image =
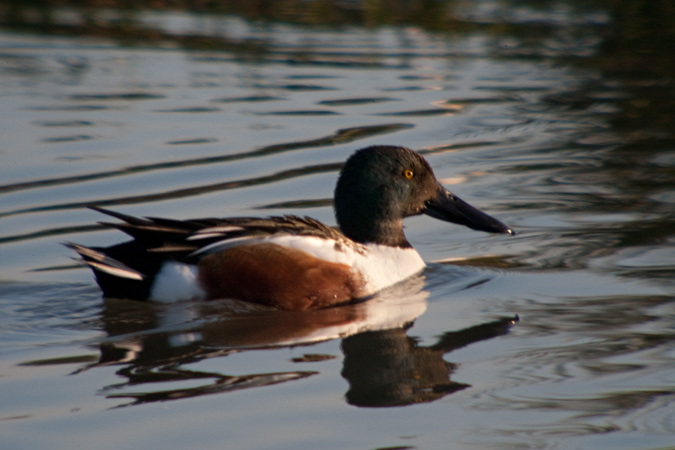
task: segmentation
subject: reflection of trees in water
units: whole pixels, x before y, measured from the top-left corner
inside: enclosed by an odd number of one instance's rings
[[[486,36],[514,38],[533,47],[534,54],[550,55],[549,39],[563,41],[570,38],[579,40],[596,35],[604,40],[603,52],[635,53],[630,50],[642,51],[647,47],[659,46],[664,54],[673,53],[674,39],[663,39],[673,35],[675,8],[670,0],[639,2],[628,0],[598,0],[590,3],[571,0],[551,2],[477,2],[473,3],[433,0],[373,2],[353,2],[314,0],[277,0],[198,2],[187,2],[93,0],[62,1],[56,0],[0,0],[0,7],[7,13],[1,16],[0,25],[28,29],[34,28],[41,33],[80,35],[95,35],[121,39],[123,43],[132,44],[147,41],[172,40],[192,48],[247,52],[252,56],[275,44],[258,39],[226,39],[227,30],[220,30],[219,36],[211,36],[198,30],[183,34],[169,34],[143,25],[139,13],[146,11],[170,11],[238,17],[250,23],[253,30],[280,23],[336,29],[346,26],[374,27],[385,26],[416,27],[424,30],[457,36],[479,33]],[[559,22],[561,15],[589,14],[600,18],[604,12],[610,17],[609,25],[592,20]],[[68,20],[61,19],[59,10],[68,6]],[[508,51],[507,46],[496,45],[493,52]],[[580,29],[586,29],[582,34],[576,33]]]
[[[111,0],[79,0],[75,1],[43,0],[3,0],[8,12],[6,22],[13,26],[21,26],[32,22],[48,28],[56,25],[54,12],[60,7],[67,6],[75,9],[79,13],[82,25],[94,32],[93,28],[108,20],[112,29],[117,28],[122,33],[124,27],[134,26],[136,12],[146,10],[182,11],[203,14],[230,15],[257,22],[261,21],[313,26],[328,26],[332,27],[348,25],[371,26],[390,25],[421,26],[427,29],[447,30],[448,25],[458,21],[452,15],[454,2],[441,2],[434,0],[371,2],[353,2],[314,0],[258,0],[254,1],[224,0],[213,2],[142,0],[132,2]],[[110,15],[111,10],[117,13]]]
[[[73,1],[43,0],[0,0],[1,25],[44,33],[79,35],[94,35],[120,39],[124,45],[152,41],[173,41],[186,47],[227,51],[253,56],[262,54],[274,47],[275,43],[251,37],[228,38],[226,28],[212,35],[196,29],[189,33],[167,33],[143,23],[140,12],[158,10],[233,16],[247,20],[252,30],[265,28],[265,24],[284,23],[335,28],[342,26],[413,26],[426,30],[454,36],[482,35],[495,38],[494,56],[542,57],[601,70],[606,77],[629,82],[633,80],[648,96],[648,102],[627,102],[624,106],[636,110],[635,115],[640,115],[639,110],[648,110],[647,103],[668,105],[673,93],[665,96],[649,95],[650,91],[660,91],[653,83],[672,83],[672,69],[675,56],[675,3],[669,0],[642,2],[630,0],[598,0],[590,3],[571,0],[552,2],[485,2],[487,7],[468,6],[462,2],[432,0],[381,2],[352,2],[313,0],[288,0],[226,1],[212,2],[84,0]],[[655,113],[644,124],[673,123]],[[592,19],[574,21],[575,13],[583,18],[585,12],[594,17],[608,16],[608,20]],[[600,45],[593,45],[591,53],[576,53],[577,49],[598,41]],[[68,7],[68,20],[60,19],[58,12],[64,6]],[[512,39],[512,45],[498,45],[502,38]],[[512,51],[513,46],[527,49],[522,55]],[[561,22],[561,12],[570,16]],[[653,82],[651,87],[643,85],[648,80]]]
[[[245,19],[251,25],[250,30],[265,29],[266,24],[282,23],[335,28],[342,26],[411,26],[456,37],[479,34],[493,40],[492,54],[496,57],[539,57],[600,71],[603,76],[569,95],[556,98],[562,103],[577,107],[609,102],[620,106],[622,113],[614,115],[611,122],[617,130],[651,130],[654,138],[664,134],[670,135],[673,121],[673,82],[672,69],[675,65],[675,3],[670,0],[637,1],[629,0],[598,0],[590,3],[571,0],[552,2],[486,2],[486,8],[468,6],[462,2],[440,1],[349,2],[314,0],[259,0],[250,2],[232,1],[211,2],[84,0],[73,1],[43,0],[0,0],[0,26],[53,34],[100,36],[115,39],[127,45],[166,41],[188,48],[233,52],[245,58],[262,58],[276,43],[251,36],[228,37],[227,28],[212,34],[196,29],[188,33],[169,33],[142,22],[140,12],[159,10],[206,14],[221,14]],[[628,94],[621,98],[609,98],[601,93],[618,81]],[[310,48],[303,50],[302,59],[312,60]],[[67,20],[58,13],[65,6],[69,6]],[[591,18],[574,21],[575,13],[584,18],[585,11]],[[561,21],[561,11],[570,17]],[[501,45],[504,38],[511,45]],[[607,20],[592,18],[605,16]]]
[[[629,0],[597,2],[598,7],[605,7],[611,18],[606,24],[594,31],[600,42],[593,53],[583,58],[561,58],[565,62],[575,66],[599,71],[602,77],[596,77],[578,90],[561,99],[562,103],[577,109],[588,109],[596,105],[613,104],[619,107],[609,120],[613,129],[626,136],[639,130],[640,136],[632,136],[634,141],[640,138],[657,139],[672,135],[675,112],[673,86],[675,82],[673,75],[675,64],[675,3],[668,0],[659,0],[647,2],[638,2]]]
[[[627,213],[628,219],[602,223],[589,221],[585,228],[581,223],[571,234],[572,241],[582,235],[589,244],[585,246],[583,259],[615,256],[626,250],[662,246],[670,241],[675,229],[675,217],[672,213],[672,202],[666,200],[675,188],[675,168],[672,157],[675,141],[675,78],[672,71],[675,66],[675,3],[668,0],[650,2],[620,1],[597,2],[598,7],[605,7],[611,19],[595,33],[601,41],[593,53],[583,58],[558,58],[574,68],[589,70],[591,74],[582,84],[569,91],[558,92],[544,99],[547,104],[580,122],[588,119],[600,122],[601,126],[571,137],[568,148],[579,148],[579,153],[595,158],[595,164],[584,169],[575,169],[573,173],[557,175],[557,179],[569,185],[579,185],[575,201],[570,202],[571,209],[581,214],[595,213],[608,214]],[[619,273],[627,276],[672,279],[672,268],[663,261],[663,270],[644,271],[641,267],[627,267],[619,263]],[[598,245],[589,245],[596,240]]]

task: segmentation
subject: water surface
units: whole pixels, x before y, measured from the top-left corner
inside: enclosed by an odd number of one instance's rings
[[[675,441],[674,338],[675,151],[671,52],[665,42],[673,42],[673,11],[663,2],[631,14],[626,6],[582,8],[563,1],[540,9],[482,1],[476,5],[428,11],[428,22],[411,13],[406,22],[386,15],[367,23],[348,15],[336,15],[336,26],[303,23],[308,16],[284,10],[284,22],[241,15],[137,12],[125,33],[105,28],[114,11],[101,12],[98,32],[77,25],[78,10],[57,10],[49,28],[28,13],[21,28],[8,23],[0,35],[0,256],[0,419],[3,447],[15,449],[60,448],[330,448],[672,449]],[[89,271],[79,267],[61,241],[98,245],[120,242],[120,234],[96,223],[104,218],[85,207],[93,203],[136,215],[174,217],[305,214],[333,225],[332,192],[340,165],[355,149],[374,144],[404,145],[424,153],[442,182],[463,198],[516,228],[516,237],[486,235],[421,216],[405,221],[407,237],[430,264],[424,272],[362,304],[306,313],[270,312],[231,302],[182,303],[173,307],[102,298]]]

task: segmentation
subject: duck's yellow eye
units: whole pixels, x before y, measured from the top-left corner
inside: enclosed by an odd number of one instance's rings
[[[414,175],[414,172],[412,170],[408,169],[407,168],[404,172],[404,177],[407,179],[412,179]]]

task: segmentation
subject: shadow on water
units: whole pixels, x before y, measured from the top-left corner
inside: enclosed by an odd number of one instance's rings
[[[116,373],[127,381],[100,388],[100,393],[108,398],[130,398],[134,401],[117,407],[182,399],[272,385],[306,378],[320,373],[310,370],[268,372],[237,375],[191,370],[185,367],[199,361],[255,350],[303,346],[335,339],[342,339],[343,364],[342,375],[349,384],[346,400],[352,405],[370,407],[403,406],[416,403],[429,402],[471,386],[450,380],[456,365],[442,359],[445,354],[472,344],[506,334],[518,318],[505,318],[455,331],[444,332],[433,345],[420,345],[417,339],[408,335],[416,318],[425,311],[428,292],[422,290],[424,278],[419,277],[386,290],[365,302],[309,312],[292,312],[269,310],[240,302],[224,301],[201,303],[188,302],[170,306],[116,299],[106,299],[101,318],[107,336],[99,345],[99,360],[77,370],[74,375],[103,366],[122,366]],[[72,357],[24,362],[23,366],[73,364],[88,358]],[[331,355],[306,353],[303,357],[294,359],[294,363],[319,362],[336,358]],[[203,380],[200,386],[185,388],[180,382]],[[173,389],[153,390],[154,385],[161,382],[164,389],[171,382],[179,386]]]

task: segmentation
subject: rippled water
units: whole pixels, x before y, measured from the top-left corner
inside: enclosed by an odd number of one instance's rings
[[[625,9],[578,10],[563,3],[540,10],[480,1],[471,9],[457,9],[454,17],[467,27],[450,32],[407,26],[321,28],[182,13],[141,13],[138,23],[164,37],[127,47],[111,37],[57,37],[6,30],[0,36],[0,420],[3,448],[367,448],[440,448],[663,449],[675,446],[675,281],[675,165],[672,52],[649,45],[672,36],[667,8],[643,16],[640,29],[625,27]],[[84,206],[96,203],[130,214],[179,218],[294,213],[334,223],[330,200],[338,170],[353,150],[372,144],[402,144],[423,152],[442,181],[460,196],[517,229],[517,237],[486,235],[423,217],[406,220],[406,236],[430,264],[424,273],[361,304],[305,313],[270,312],[226,302],[165,306],[102,298],[89,271],[76,265],[63,240],[96,246],[120,241],[120,234],[95,223],[104,218]],[[193,33],[231,46],[221,50],[179,47]],[[61,11],[63,23],[71,23],[73,11]]]

